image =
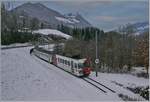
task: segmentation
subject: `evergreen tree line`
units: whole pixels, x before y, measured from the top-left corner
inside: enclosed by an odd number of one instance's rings
[[[95,27],[91,27],[81,28],[73,28],[62,25],[58,25],[57,29],[63,32],[72,36],[74,36],[72,37],[80,40],[88,41],[92,39],[94,40],[95,38],[95,33],[98,32],[96,33],[100,33],[104,34],[103,30],[101,30]]]
[[[26,32],[7,32],[3,33],[2,31],[1,36],[1,44],[3,45],[7,45],[15,43],[22,43],[29,42],[38,41],[39,36],[38,35],[34,35],[30,33]]]
[[[1,9],[1,25],[2,23],[1,28],[1,43],[2,45],[6,45],[14,43],[22,43],[36,41],[38,40],[39,35],[33,35],[31,32],[31,31],[39,28],[40,27],[43,27],[43,25],[41,22],[41,26],[39,26],[39,22],[38,19],[34,18],[30,19],[29,18],[24,12],[22,12],[22,16],[18,16],[18,15],[12,12],[8,12],[6,9],[5,5],[2,2]]]

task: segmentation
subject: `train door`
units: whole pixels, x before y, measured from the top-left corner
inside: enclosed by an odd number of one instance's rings
[[[74,73],[73,62],[72,60],[71,63],[71,72]]]
[[[53,55],[52,60],[53,64],[56,65],[57,65],[57,60],[56,55]]]

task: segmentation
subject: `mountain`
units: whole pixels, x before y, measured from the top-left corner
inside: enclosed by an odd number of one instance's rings
[[[135,35],[139,35],[147,31],[149,31],[149,22],[148,21],[144,22],[139,22],[131,25],[134,27],[135,27]]]
[[[21,16],[25,17],[24,16],[31,18],[29,19],[33,18],[37,18],[41,23],[43,23],[48,26],[52,28],[57,28],[57,26],[62,24],[66,26],[73,27],[89,27],[92,25],[87,21],[79,14],[72,16],[67,15],[66,17],[66,15],[62,15],[62,14],[56,11],[51,9],[40,3],[26,3],[22,5],[15,8],[11,10],[11,12],[16,13],[19,17]]]
[[[147,21],[143,22],[139,22],[131,24],[127,25],[129,24],[122,26],[123,28],[122,30],[121,28],[121,32],[119,28],[112,31],[118,31],[116,32],[122,33],[122,31],[125,32],[127,32],[132,29],[133,32],[132,35],[139,35],[144,33],[145,32],[149,31],[149,22]]]
[[[71,26],[75,27],[80,27],[78,28],[85,27],[91,27],[92,25],[82,17],[79,13],[75,14],[70,13],[65,15],[64,14],[65,18],[66,18],[72,22],[74,22],[71,24],[75,24]]]

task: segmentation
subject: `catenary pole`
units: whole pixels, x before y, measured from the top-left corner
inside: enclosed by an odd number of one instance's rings
[[[97,41],[98,43],[97,39],[98,41],[97,36],[97,30],[96,32],[96,37],[95,35],[96,43],[96,60],[98,59],[98,55],[97,46]],[[95,60],[96,64],[96,78],[98,75],[98,68],[97,64],[98,64]]]

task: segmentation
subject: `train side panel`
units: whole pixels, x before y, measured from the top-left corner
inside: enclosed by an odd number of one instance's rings
[[[70,72],[77,76],[82,76],[91,74],[90,73],[90,67],[85,66],[84,64],[86,61],[86,59],[78,59],[80,60],[70,58],[68,57],[63,56],[55,54],[45,53],[40,51],[36,49],[34,49],[33,52],[34,54],[42,59],[43,59],[49,62],[50,63],[51,63],[59,67],[64,69],[65,70]]]
[[[78,76],[83,76],[82,69],[81,70],[78,66],[79,61],[71,58],[65,57],[60,55],[56,55],[57,62],[57,66],[62,68],[65,69],[65,70],[70,72]]]
[[[35,51],[33,51],[35,55],[51,63],[52,63],[52,55],[41,52],[35,49],[33,50]]]

